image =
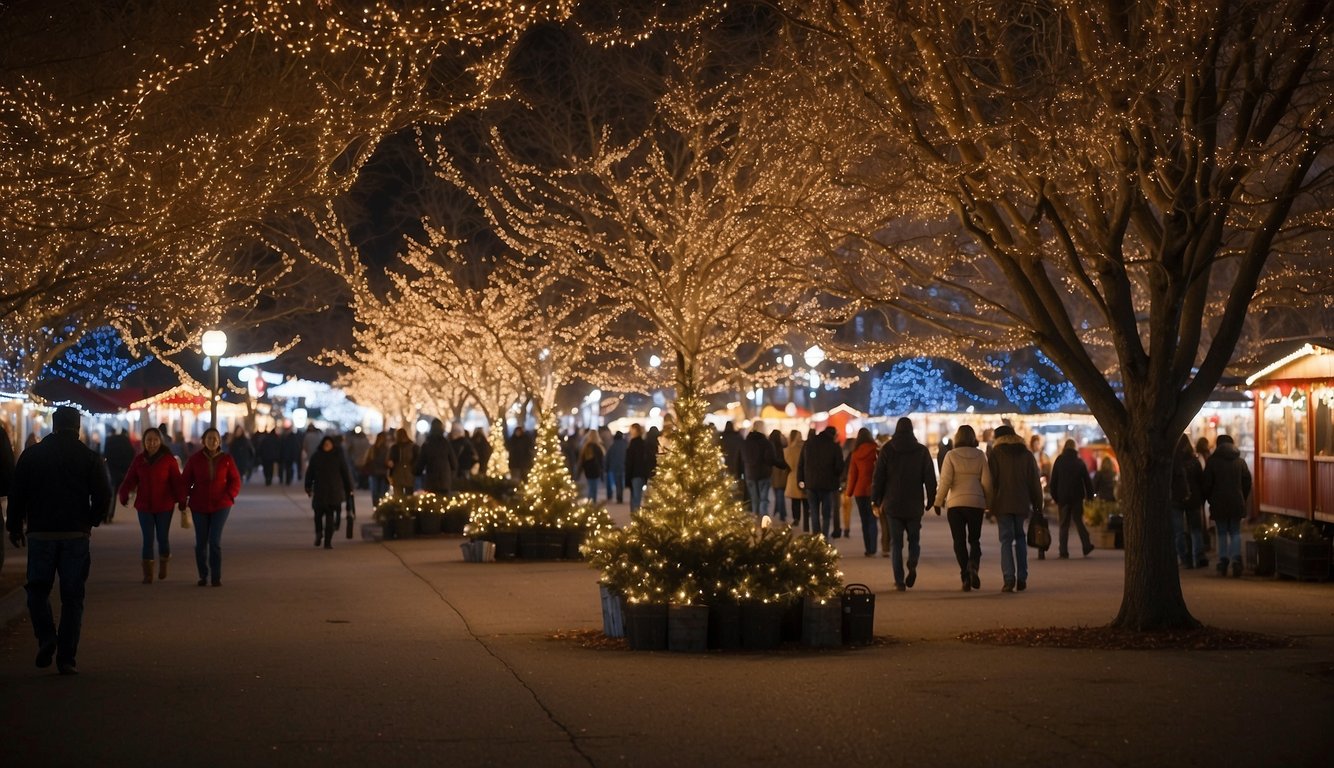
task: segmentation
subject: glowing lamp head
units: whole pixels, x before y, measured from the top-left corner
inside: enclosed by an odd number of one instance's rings
[[[205,332],[202,337],[202,350],[205,355],[209,357],[221,357],[226,353],[227,345],[227,337],[224,331],[218,330],[210,330]]]

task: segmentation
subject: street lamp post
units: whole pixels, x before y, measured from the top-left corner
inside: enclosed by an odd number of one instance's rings
[[[217,411],[220,387],[219,380],[219,368],[221,356],[225,354],[227,346],[227,336],[222,330],[210,330],[205,332],[202,337],[202,351],[210,359],[212,375],[212,381],[210,405],[210,427],[217,429]]]

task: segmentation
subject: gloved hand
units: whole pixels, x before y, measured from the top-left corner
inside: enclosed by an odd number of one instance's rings
[[[940,516],[942,511],[940,506],[939,505],[935,505],[934,507],[934,511],[937,516]]]
[[[15,548],[24,548],[26,545],[26,535],[21,531],[10,532],[10,540]]]

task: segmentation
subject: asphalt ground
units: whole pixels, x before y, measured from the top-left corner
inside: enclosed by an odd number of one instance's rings
[[[1334,585],[1252,578],[1220,579],[1212,569],[1182,571],[1183,590],[1194,614],[1208,625],[1295,637],[1295,648],[1257,651],[1075,650],[982,645],[958,640],[963,632],[1004,627],[1093,626],[1108,623],[1119,607],[1124,563],[1119,551],[1097,549],[1090,558],[1031,560],[1028,592],[1002,595],[995,526],[983,529],[982,592],[961,593],[945,520],[927,515],[917,587],[894,593],[887,559],[861,555],[860,534],[839,541],[846,581],[867,583],[876,593],[875,632],[885,643],[861,649],[685,654],[588,648],[569,635],[602,628],[595,572],[580,562],[464,563],[456,536],[377,543],[337,538],[332,552],[314,547],[309,509],[300,488],[246,486],[225,529],[223,587],[195,587],[191,532],[173,527],[174,558],[167,581],[141,585],[138,527],[129,509],[95,532],[78,676],[64,677],[32,665],[36,649],[19,590],[0,601],[0,766],[171,765],[519,765],[530,766],[833,765],[1328,766],[1334,753]],[[23,555],[10,550],[5,570],[22,567]]]

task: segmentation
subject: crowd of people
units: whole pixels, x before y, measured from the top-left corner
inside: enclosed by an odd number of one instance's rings
[[[402,428],[374,436],[325,434],[316,428],[222,435],[215,429],[204,430],[198,450],[179,435],[169,443],[165,426],[143,430],[136,446],[126,431],[110,435],[100,452],[81,441],[79,412],[63,406],[54,411],[50,436],[29,442],[16,458],[7,433],[0,425],[0,496],[9,498],[5,526],[14,547],[28,547],[28,607],[38,645],[37,666],[75,675],[91,529],[113,518],[116,499],[127,506],[132,498],[142,532],[143,583],[167,578],[171,556],[169,534],[175,510],[182,512],[182,527],[194,526],[197,585],[222,586],[221,534],[236,498],[258,468],[268,485],[302,479],[312,505],[317,545],[329,549],[343,503],[350,513],[353,489],[364,482],[376,504],[389,493],[451,492],[460,480],[487,470],[492,451],[482,428],[468,434],[435,418],[420,445]],[[980,589],[983,521],[990,519],[997,527],[1003,592],[1023,592],[1028,580],[1026,525],[1046,525],[1045,508],[1052,503],[1059,513],[1058,558],[1069,558],[1069,531],[1073,526],[1085,557],[1095,550],[1083,520],[1085,499],[1116,500],[1118,470],[1109,456],[1093,468],[1070,439],[1053,461],[1045,454],[1039,434],[1025,442],[1008,423],[979,434],[965,424],[932,455],[916,437],[911,419],[900,418],[892,435],[876,437],[863,427],[852,440],[841,440],[836,429],[767,433],[759,420],[744,435],[729,422],[718,435],[724,470],[751,511],[829,538],[852,537],[851,507],[857,508],[865,556],[889,556],[896,591],[911,589],[917,580],[922,520],[927,511],[947,515],[962,591]],[[1205,503],[1217,531],[1218,574],[1241,575],[1240,524],[1248,512],[1251,472],[1228,434],[1219,436],[1212,451],[1204,437],[1194,444],[1183,434],[1172,459],[1172,543],[1183,568],[1208,567]],[[572,476],[583,481],[587,498],[628,501],[632,512],[639,509],[667,434],[633,423],[627,433],[593,430],[567,435],[561,447]],[[519,425],[506,438],[509,476],[522,483],[533,467],[534,436]],[[58,577],[62,608],[58,627],[49,600]]]

